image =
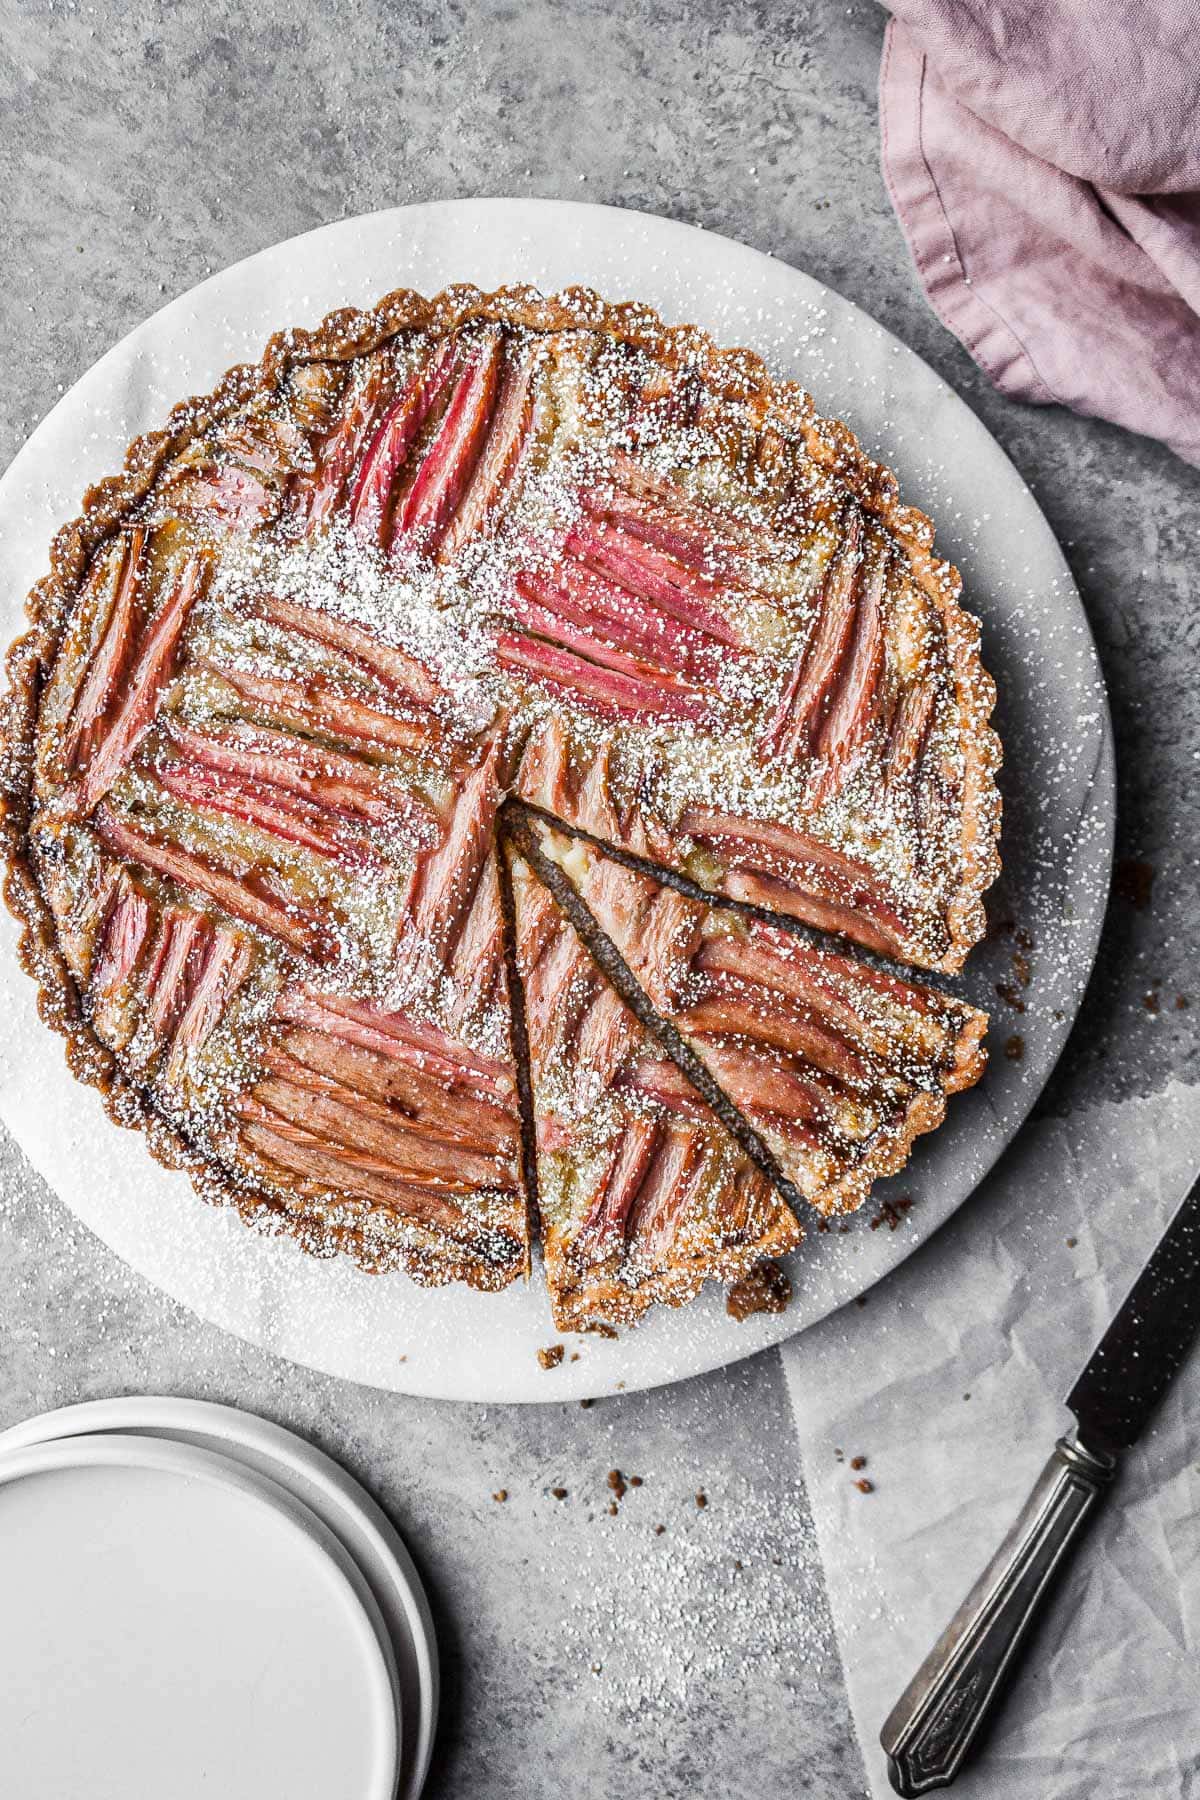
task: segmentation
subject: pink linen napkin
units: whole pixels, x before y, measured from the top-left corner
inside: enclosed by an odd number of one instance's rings
[[[1118,0],[893,0],[880,78],[882,169],[929,302],[1004,394],[1040,405],[1057,402],[1163,440],[1181,457],[1200,465],[1200,6],[1193,0],[1132,4]]]

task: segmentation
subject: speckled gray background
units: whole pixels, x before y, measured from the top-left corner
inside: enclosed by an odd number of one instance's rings
[[[1058,411],[1022,410],[997,397],[922,301],[878,174],[875,95],[884,14],[872,3],[780,7],[674,0],[452,5],[312,4],[20,5],[0,2],[1,464],[68,385],[133,324],[210,271],[321,222],[404,201],[492,193],[584,198],[662,211],[770,250],[851,296],[916,348],[973,404],[1028,478],[1067,549],[1098,639],[1112,698],[1121,782],[1117,856],[1126,864],[1085,1009],[1042,1109],[1159,1090],[1172,1072],[1197,1078],[1200,705],[1198,699],[1200,478],[1157,447]],[[0,1424],[69,1400],[128,1391],[173,1391],[233,1401],[295,1425],[348,1462],[397,1518],[430,1584],[444,1652],[444,1719],[429,1792],[440,1797],[618,1793],[845,1796],[862,1792],[862,1774],[829,1633],[783,1383],[774,1356],[664,1392],[533,1411],[452,1407],[375,1394],[296,1369],[205,1327],[138,1281],[72,1223],[7,1144],[0,1152]],[[645,1477],[611,1517],[605,1473],[615,1465]]]

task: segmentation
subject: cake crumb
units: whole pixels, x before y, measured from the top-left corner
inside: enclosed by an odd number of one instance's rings
[[[860,1492],[864,1494],[868,1494],[874,1491],[874,1484],[868,1479],[864,1477],[857,1480],[854,1484],[855,1488]]]
[[[729,1316],[739,1322],[757,1313],[780,1314],[787,1308],[792,1296],[792,1285],[786,1273],[778,1263],[768,1259],[757,1264],[727,1290],[726,1311]]]
[[[1139,911],[1146,910],[1150,903],[1156,870],[1152,864],[1142,859],[1125,858],[1118,861],[1114,872],[1113,889],[1118,896]]]
[[[562,1364],[566,1348],[561,1343],[538,1349],[537,1354],[537,1359],[541,1368],[548,1371]]]
[[[492,1494],[493,1501],[499,1503],[505,1503],[508,1499],[508,1490],[501,1488]]]

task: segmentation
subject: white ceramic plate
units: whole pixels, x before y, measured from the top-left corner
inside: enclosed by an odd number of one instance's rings
[[[193,1445],[115,1434],[76,1438],[7,1451],[0,1461],[0,1792],[17,1796],[88,1796],[88,1800],[193,1800],[260,1800],[264,1794],[286,1794],[289,1800],[394,1800],[398,1771],[397,1718],[377,1609],[364,1579],[332,1533],[301,1503],[258,1474]]]
[[[75,513],[85,483],[117,467],[129,436],[160,423],[175,399],[209,388],[231,362],[256,357],[273,328],[315,321],[335,305],[367,303],[398,284],[434,291],[453,281],[532,281],[547,291],[575,282],[655,304],[668,319],[701,322],[722,342],[751,344],[778,374],[803,379],[825,414],[846,417],[867,446],[898,471],[904,495],[938,520],[940,549],[963,569],[970,605],[984,620],[984,653],[1002,691],[997,721],[1006,745],[1004,875],[996,905],[1033,938],[1032,977],[1021,1018],[999,1009],[990,1074],[977,1090],[952,1102],[947,1127],[922,1143],[894,1193],[916,1196],[900,1230],[870,1229],[871,1207],[844,1233],[813,1236],[791,1262],[796,1295],[787,1313],[733,1323],[715,1291],[680,1313],[661,1312],[615,1341],[582,1339],[553,1372],[540,1369],[535,1352],[556,1339],[539,1282],[495,1296],[415,1288],[402,1277],[365,1277],[347,1264],[308,1261],[293,1245],[260,1238],[196,1201],[185,1177],[158,1169],[136,1141],[102,1123],[98,1100],[66,1075],[60,1043],[37,1021],[31,986],[3,955],[4,1046],[0,1046],[0,1116],[62,1200],[133,1267],[205,1317],[269,1349],[327,1371],[399,1391],[478,1400],[558,1400],[669,1381],[740,1358],[820,1318],[893,1267],[957,1208],[1011,1140],[1050,1073],[1077,1010],[1099,937],[1111,859],[1115,788],[1107,707],[1093,642],[1065,561],[1031,493],[985,428],[931,369],[850,302],[774,259],[703,231],[643,214],[562,202],[486,199],[403,208],[334,224],[249,258],[171,303],[107,354],[44,420],[0,484],[0,631],[17,628],[22,596],[42,572],[53,526]],[[1009,976],[1010,942],[999,939],[977,951],[963,987],[994,1006],[994,983]],[[1002,1053],[1012,1032],[1024,1039],[1020,1061]],[[1,948],[10,950],[15,932],[6,919]]]
[[[231,1407],[173,1397],[135,1396],[81,1403],[28,1419],[0,1434],[0,1458],[9,1450],[87,1434],[116,1433],[147,1435],[193,1444],[222,1455],[275,1481],[311,1510],[332,1531],[365,1576],[378,1603],[393,1648],[402,1723],[400,1795],[406,1800],[417,1800],[428,1772],[438,1711],[438,1670],[434,1624],[421,1580],[401,1539],[373,1498],[339,1464],[296,1434],[257,1416]]]

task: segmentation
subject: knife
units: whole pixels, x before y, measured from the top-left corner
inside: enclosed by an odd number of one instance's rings
[[[1200,1182],[1196,1181],[1066,1399],[1077,1425],[1061,1438],[1013,1527],[889,1715],[880,1733],[892,1788],[903,1797],[918,1796],[950,1784],[965,1765],[1056,1574],[1066,1562],[1117,1471],[1119,1457],[1141,1434],[1200,1330]]]

